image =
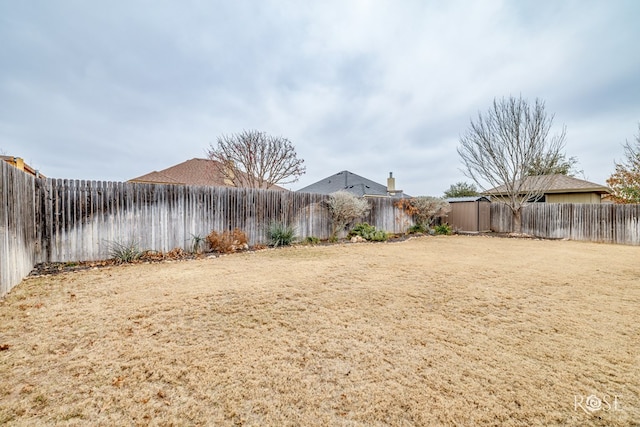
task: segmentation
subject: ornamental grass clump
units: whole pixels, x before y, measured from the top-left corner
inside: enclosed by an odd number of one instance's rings
[[[130,263],[140,259],[143,254],[143,252],[135,241],[130,241],[126,243],[116,242],[115,241],[110,243],[110,250],[109,248],[110,257],[118,263]]]
[[[206,237],[200,235],[194,234],[192,234],[191,241],[191,245],[192,253],[196,254],[200,254],[203,252],[205,244],[207,240]]]
[[[267,231],[267,236],[272,246],[276,247],[281,246],[287,246],[291,244],[295,239],[295,229],[291,226],[278,222],[273,222],[269,227]]]

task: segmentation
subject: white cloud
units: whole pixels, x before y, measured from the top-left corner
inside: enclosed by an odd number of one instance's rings
[[[390,170],[409,194],[439,194],[455,181],[464,180],[455,148],[471,117],[488,108],[493,98],[512,95],[544,99],[557,124],[568,124],[568,154],[578,156],[587,176],[601,183],[610,173],[620,143],[634,135],[639,117],[640,30],[633,18],[640,10],[637,2],[525,2],[337,1],[305,3],[273,0],[264,2],[93,2],[2,3],[0,11],[0,149],[27,158],[48,175],[123,180],[194,157],[202,157],[207,146],[220,135],[255,128],[290,138],[306,162],[308,172],[294,189],[346,168],[382,183]]]

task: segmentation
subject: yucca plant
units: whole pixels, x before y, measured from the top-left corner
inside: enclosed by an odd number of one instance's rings
[[[195,254],[201,254],[206,241],[206,237],[200,236],[202,235],[191,234],[192,238],[191,237],[192,245],[192,252]]]
[[[110,242],[110,255],[116,262],[121,263],[129,263],[138,260],[143,254],[143,252],[135,241],[131,241],[127,243],[115,242]]]
[[[271,243],[274,247],[290,245],[295,239],[295,229],[291,226],[278,222],[273,222],[269,227],[267,233],[269,239]]]

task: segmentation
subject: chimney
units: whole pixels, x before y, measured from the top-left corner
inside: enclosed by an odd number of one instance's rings
[[[396,190],[395,187],[395,177],[394,179],[391,171],[387,180],[387,191],[389,195],[395,195]]]

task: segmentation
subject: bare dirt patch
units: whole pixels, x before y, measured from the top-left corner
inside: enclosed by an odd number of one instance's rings
[[[640,424],[640,262],[640,248],[576,242],[445,236],[420,238],[396,243],[298,247],[180,262],[111,267],[24,280],[0,305],[0,423],[23,425],[45,424],[162,425],[575,425],[627,426]]]

